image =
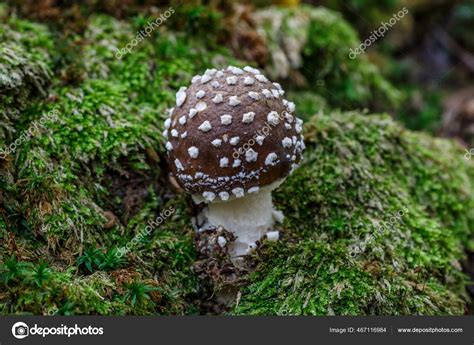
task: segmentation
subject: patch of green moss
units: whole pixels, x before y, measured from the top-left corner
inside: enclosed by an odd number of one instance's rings
[[[30,101],[32,97],[40,95],[45,96],[45,89],[51,78],[51,69],[53,62],[49,52],[53,50],[54,43],[51,35],[45,26],[18,19],[10,16],[4,23],[0,24],[0,40],[2,44],[0,48],[0,120],[2,124],[0,128],[0,142],[2,146],[15,139],[15,123],[20,117],[21,112]]]
[[[121,59],[115,57],[116,48],[124,47],[136,34],[131,25],[103,16],[92,17],[85,38],[83,64],[74,64],[75,74],[88,77],[77,86],[63,86],[56,82],[51,90],[52,101],[32,103],[23,113],[22,130],[27,130],[33,122],[54,111],[58,118],[47,120],[35,136],[21,143],[16,152],[8,158],[2,181],[4,189],[5,226],[2,233],[1,257],[3,262],[15,253],[5,240],[13,235],[21,253],[35,249],[37,254],[28,255],[25,264],[31,265],[49,252],[55,265],[66,259],[74,263],[72,273],[64,276],[75,288],[67,289],[60,295],[51,296],[50,305],[57,305],[61,313],[90,314],[149,314],[153,313],[176,314],[193,312],[193,304],[189,296],[196,293],[197,287],[191,267],[193,262],[194,248],[188,218],[181,214],[186,208],[182,203],[176,212],[181,218],[155,232],[122,260],[114,260],[113,253],[129,242],[145,227],[148,220],[155,219],[170,197],[169,186],[162,185],[160,153],[164,152],[161,128],[168,107],[172,106],[175,90],[199,71],[212,66],[214,58],[228,54],[222,49],[208,53],[203,42],[190,43],[181,34],[171,40],[158,32]],[[93,282],[100,290],[110,290],[103,305],[96,305],[93,298],[87,298],[88,287]],[[18,284],[4,287],[18,299],[37,294],[38,290],[21,289],[22,279]],[[32,309],[20,303],[13,306],[2,300],[4,313],[16,313]],[[136,210],[111,216],[110,210],[125,206],[134,202]],[[93,257],[92,272],[83,268],[85,254]],[[39,301],[34,307],[34,313],[46,313]],[[118,276],[132,277],[122,284]],[[56,272],[62,276],[65,269],[61,265]],[[105,226],[110,217],[114,219],[111,225]],[[169,202],[176,204],[178,199]]]
[[[462,273],[460,263],[464,248],[473,249],[474,209],[474,166],[462,158],[462,149],[452,142],[406,131],[386,116],[365,117],[355,113],[318,115],[305,125],[307,148],[303,164],[282,186],[275,194],[276,206],[287,215],[279,243],[266,243],[262,251],[256,253],[257,269],[251,275],[238,306],[233,310],[234,314],[322,315],[413,314],[463,314],[466,301],[465,290],[467,279]]]

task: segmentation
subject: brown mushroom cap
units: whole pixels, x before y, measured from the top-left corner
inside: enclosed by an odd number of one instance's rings
[[[170,118],[166,120],[164,135],[168,137],[167,148],[169,161],[172,172],[180,186],[189,193],[202,195],[206,201],[212,201],[216,198],[226,200],[230,197],[242,197],[246,193],[258,192],[259,188],[268,185],[289,175],[301,159],[304,144],[301,132],[302,121],[293,116],[294,104],[282,98],[284,93],[279,84],[270,82],[256,69],[249,67],[242,69],[232,66],[224,70],[207,70],[204,75],[194,77],[191,85],[187,88],[182,87],[176,94],[176,107],[170,110]]]

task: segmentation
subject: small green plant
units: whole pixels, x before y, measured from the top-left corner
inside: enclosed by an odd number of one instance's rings
[[[74,303],[73,303],[70,301],[66,300],[59,308],[54,314],[57,315],[74,315]]]
[[[118,255],[118,249],[114,248],[105,253],[101,256],[101,262],[99,265],[99,269],[104,270],[113,270],[119,267],[123,262],[123,261],[122,257]]]
[[[77,259],[77,263],[79,267],[85,267],[91,274],[95,269],[102,270],[112,270],[118,268],[122,264],[123,260],[118,254],[118,249],[114,248],[106,252],[99,248],[89,248],[84,251],[84,254]]]
[[[124,297],[125,301],[129,301],[133,307],[138,303],[151,299],[149,293],[154,291],[158,291],[159,289],[158,287],[154,287],[144,283],[136,281],[126,285],[127,291]]]
[[[30,277],[30,280],[40,288],[42,288],[49,279],[51,275],[51,270],[52,269],[48,268],[48,264],[44,262],[42,262],[32,270],[32,273]]]
[[[3,265],[0,266],[1,277],[1,281],[6,285],[7,285],[13,282],[19,282],[25,277],[28,270],[28,264],[24,262],[19,262],[14,254],[12,257],[5,261]]]
[[[77,259],[77,263],[79,267],[83,266],[84,267],[91,273],[93,272],[95,266],[96,267],[100,267],[101,261],[101,256],[103,255],[100,249],[96,248],[89,248],[84,251],[84,254]]]

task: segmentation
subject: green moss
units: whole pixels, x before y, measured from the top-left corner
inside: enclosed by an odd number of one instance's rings
[[[15,139],[15,123],[20,117],[21,112],[30,101],[33,96],[45,95],[45,89],[51,78],[51,68],[53,63],[49,51],[53,51],[53,41],[50,33],[44,26],[17,19],[16,17],[9,17],[4,24],[0,24],[0,40],[2,44],[0,48],[0,120],[2,124],[0,128],[0,144],[5,145]]]
[[[242,295],[239,305],[234,309],[233,314],[305,314],[318,315],[405,314],[464,314],[466,277],[461,273],[460,261],[463,257],[463,247],[472,249],[474,222],[473,165],[463,159],[461,148],[451,142],[405,131],[386,116],[365,117],[355,113],[316,115],[306,126],[306,138],[309,143],[303,164],[276,193],[276,205],[287,215],[281,241],[273,244],[266,243],[264,250],[255,255],[258,265]]]
[[[171,208],[175,210],[170,218],[148,235],[125,256],[118,259],[116,255],[118,246],[126,246],[138,234],[143,231],[147,223],[157,219],[156,211],[159,207],[157,198],[149,202],[129,224],[123,235],[108,232],[102,239],[104,245],[112,249],[108,251],[104,249],[88,249],[78,260],[77,266],[48,268],[46,274],[39,284],[35,281],[34,276],[38,266],[31,262],[18,260],[14,257],[3,257],[0,267],[0,290],[5,292],[0,296],[0,313],[5,314],[27,313],[38,314],[104,314],[111,315],[134,314],[138,315],[153,314],[171,314],[175,315],[196,312],[190,297],[198,291],[197,282],[191,270],[194,259],[194,247],[192,239],[192,230],[187,217],[182,210],[186,209],[183,199],[177,198],[163,205],[162,210]],[[51,262],[58,265],[58,258],[52,257]],[[149,296],[152,291],[156,291],[156,296]],[[151,291],[145,286],[152,287]],[[114,265],[108,265],[113,261]]]
[[[103,16],[91,19],[90,28],[85,32],[86,42],[82,48],[84,53],[84,64],[74,64],[75,74],[88,76],[80,85],[64,87],[58,82],[50,91],[55,101],[33,103],[23,113],[22,130],[26,130],[43,116],[54,112],[58,116],[45,122],[36,135],[22,142],[13,156],[17,164],[8,166],[2,177],[7,217],[3,218],[2,249],[3,261],[12,253],[5,240],[13,235],[24,250],[38,249],[38,253],[29,258],[28,264],[37,261],[48,252],[55,258],[65,256],[77,265],[71,274],[65,277],[75,288],[67,289],[60,295],[51,296],[50,304],[58,306],[59,313],[98,314],[132,313],[137,314],[163,313],[170,314],[190,313],[194,308],[189,296],[198,290],[191,268],[194,255],[191,227],[175,219],[171,228],[153,233],[143,246],[139,246],[122,261],[115,260],[111,255],[129,242],[141,231],[148,220],[155,219],[161,207],[165,205],[164,195],[170,193],[169,187],[159,185],[162,181],[160,163],[162,159],[156,152],[164,152],[161,130],[167,107],[171,106],[176,88],[186,82],[199,70],[212,65],[212,58],[227,53],[223,50],[206,53],[205,45],[195,41],[196,49],[189,50],[190,45],[181,35],[172,41],[156,32],[156,36],[136,47],[136,51],[119,59],[114,57],[115,48],[124,46],[136,34],[131,26]],[[138,197],[138,210],[117,215],[111,228],[105,229],[107,211],[119,208]],[[86,298],[92,284],[111,291],[103,304],[96,304],[94,299]],[[26,311],[33,308],[35,313],[47,312],[39,301],[32,308],[20,303],[4,308],[5,313]],[[21,289],[21,283],[5,288],[18,299],[37,294],[38,290]],[[85,249],[98,255],[90,271],[84,268]],[[126,270],[134,282],[120,283],[116,279],[116,270]],[[117,178],[121,181],[120,190],[115,190]],[[187,207],[180,203],[179,215]],[[156,294],[154,302],[145,296]],[[57,274],[63,274],[62,268],[57,268]],[[135,189],[136,195],[126,195]],[[194,63],[198,57],[202,65]],[[149,290],[148,285],[159,288]]]

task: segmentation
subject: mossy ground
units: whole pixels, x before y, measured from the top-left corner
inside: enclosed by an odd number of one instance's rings
[[[276,193],[276,205],[287,215],[280,243],[265,243],[265,248],[256,254],[257,269],[250,277],[249,284],[242,290],[242,299],[233,312],[239,314],[317,315],[406,314],[464,314],[464,286],[468,278],[462,274],[459,262],[464,256],[463,248],[472,248],[472,229],[474,225],[473,166],[462,158],[462,150],[453,143],[406,131],[387,116],[374,115],[366,117],[356,113],[316,115],[306,125],[306,140],[310,143],[302,165]]]
[[[13,59],[0,58],[0,107],[3,111],[0,138],[1,148],[9,145],[44,115],[57,110],[58,118],[47,121],[31,139],[23,141],[0,164],[0,310],[2,314],[199,314],[203,296],[202,286],[192,268],[196,258],[188,199],[174,190],[168,180],[161,131],[167,108],[173,105],[175,91],[206,68],[248,63],[236,60],[228,49],[215,43],[222,27],[219,14],[202,7],[182,7],[179,14],[120,59],[115,58],[116,49],[124,47],[149,19],[140,17],[124,22],[105,15],[92,15],[80,33],[65,32],[10,15],[0,29],[0,38],[16,53]],[[311,70],[324,70],[324,78],[337,98],[310,90],[289,92],[300,105],[308,147],[304,164],[275,195],[276,205],[287,214],[280,243],[265,244],[253,259],[257,266],[242,288],[242,297],[232,314],[462,314],[466,299],[464,288],[466,280],[459,267],[464,248],[472,249],[473,167],[462,160],[462,150],[450,142],[408,132],[385,116],[330,112],[339,98],[350,104],[371,104],[380,95],[392,99],[395,91],[368,61],[361,58],[347,67],[363,79],[361,95],[338,88],[349,80],[346,70],[307,66]],[[312,32],[305,54],[308,59],[322,49],[327,52],[319,63],[326,64],[344,52],[337,50],[336,37],[341,29],[352,41],[357,37],[348,24],[334,14],[324,17],[325,9],[318,9],[312,23],[329,21],[322,32]],[[363,251],[353,258],[348,253],[351,244],[364,243],[378,221],[384,221],[404,207],[408,210],[397,224],[367,243]],[[134,246],[128,254],[120,258],[116,253],[168,208],[175,210],[165,222]]]

